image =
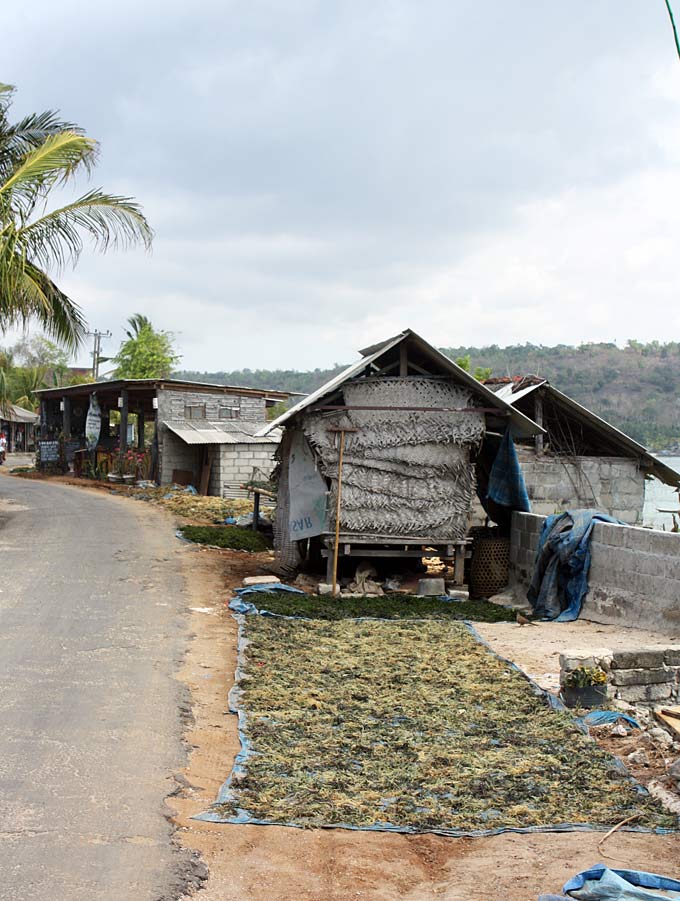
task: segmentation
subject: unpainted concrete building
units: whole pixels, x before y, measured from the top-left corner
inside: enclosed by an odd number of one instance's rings
[[[195,485],[201,492],[228,497],[246,496],[242,485],[252,478],[266,480],[274,467],[274,456],[281,433],[274,431],[264,438],[255,435],[267,423],[267,409],[291,397],[287,392],[189,382],[170,379],[140,379],[97,382],[39,391],[41,440],[62,438],[69,457],[86,446],[86,419],[93,397],[101,412],[101,428],[97,445],[102,451],[125,450],[132,444],[141,450],[150,439],[153,462],[152,477],[161,484],[176,482]],[[112,411],[120,413],[119,422],[112,424]]]
[[[648,452],[643,446],[551,385],[547,380],[531,376],[525,377],[487,379],[485,383],[500,397],[544,428],[546,433],[529,440],[517,439],[517,448],[533,513],[547,515],[570,509],[595,508],[631,525],[642,525],[642,520],[646,479],[654,477],[674,487],[680,486],[680,475]],[[480,504],[475,510],[475,520],[483,519],[484,514]]]

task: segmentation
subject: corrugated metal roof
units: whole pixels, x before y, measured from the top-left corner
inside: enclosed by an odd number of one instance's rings
[[[281,433],[279,429],[265,437],[257,436],[256,432],[261,428],[261,422],[235,421],[213,422],[205,420],[175,420],[162,423],[176,435],[189,445],[261,444],[274,445],[279,444]]]
[[[14,404],[10,404],[7,410],[0,410],[0,419],[11,422],[26,423],[37,423],[39,420],[39,415]]]
[[[637,456],[654,476],[666,484],[680,488],[680,474],[650,453],[645,447],[623,432],[552,385],[545,380],[539,383],[530,385],[513,393],[511,383],[497,386],[496,394],[512,404],[542,387],[557,403],[570,410],[574,415],[605,435],[611,441],[622,447],[622,456]]]
[[[544,432],[541,428],[529,418],[517,410],[472,376],[410,329],[407,329],[394,337],[364,350],[365,355],[311,394],[296,404],[266,427],[262,428],[258,434],[267,435],[271,430],[282,426],[301,411],[338,389],[344,383],[367,369],[382,356],[405,340],[412,341],[420,351],[428,356],[438,365],[441,370],[453,376],[460,382],[465,384],[490,404],[509,414],[514,433],[520,437],[528,437]]]
[[[528,385],[518,390],[514,390],[513,383],[508,383],[495,386],[490,386],[496,395],[510,404],[514,404],[521,398],[532,392],[537,388],[546,383],[545,379],[543,382]]]

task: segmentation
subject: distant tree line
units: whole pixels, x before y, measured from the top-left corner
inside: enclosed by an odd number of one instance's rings
[[[533,374],[546,378],[555,386],[642,443],[654,449],[659,449],[680,441],[680,342],[641,342],[631,339],[622,349],[613,343],[590,343],[577,346],[564,345],[550,346],[526,344],[503,347],[492,345],[484,347],[444,347],[441,351],[452,359],[465,364],[465,368],[477,375],[507,376]],[[214,372],[180,371],[175,376],[190,380],[309,393],[345,368],[335,363],[330,369],[309,371],[250,369]]]

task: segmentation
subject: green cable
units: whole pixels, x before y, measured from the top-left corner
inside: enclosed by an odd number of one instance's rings
[[[680,59],[680,42],[672,10],[670,3],[670,0],[665,0],[667,10],[669,15],[673,30],[675,42],[676,50]]]

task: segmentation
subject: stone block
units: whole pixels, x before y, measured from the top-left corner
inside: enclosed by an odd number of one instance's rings
[[[244,587],[261,584],[274,584],[280,582],[280,578],[274,575],[265,575],[259,576],[245,577],[242,583]]]
[[[646,703],[648,700],[646,694],[646,686],[635,685],[631,686],[621,686],[616,689],[616,696],[621,700],[633,704]]]
[[[613,547],[623,547],[624,535],[624,528],[626,527],[612,524],[601,523],[596,525],[593,534],[593,539],[603,544]]]
[[[612,664],[612,669],[632,669],[650,667],[662,667],[664,663],[665,653],[665,648],[640,648],[633,650],[618,650],[613,653]]]
[[[673,645],[666,648],[664,652],[664,662],[666,665],[676,667],[680,666],[680,645]]]
[[[680,582],[680,557],[673,555],[665,558],[661,562],[663,566],[663,575],[668,579]]]
[[[612,651],[607,648],[600,648],[596,649],[566,649],[559,655],[560,671],[567,673],[581,666],[592,668],[599,666],[606,671],[609,667],[610,662],[612,658]]]
[[[651,530],[647,530],[631,526],[624,529],[623,546],[633,550],[645,552],[649,552],[651,548]]]
[[[669,683],[665,684],[647,685],[645,691],[646,699],[651,702],[671,699],[674,687]]]
[[[640,530],[648,535],[649,547],[649,551],[656,554],[678,556],[680,553],[680,534],[655,530]]]
[[[332,584],[326,583],[319,583],[317,591],[320,596],[333,595]],[[340,594],[340,586],[336,584],[336,595]]]
[[[427,578],[419,580],[417,595],[420,597],[437,597],[446,595],[445,579],[441,578]]]
[[[673,677],[672,672],[665,668],[658,668],[654,669],[624,669],[612,670],[610,674],[610,680],[612,685],[617,686],[644,686],[656,684],[666,683],[670,684]]]

